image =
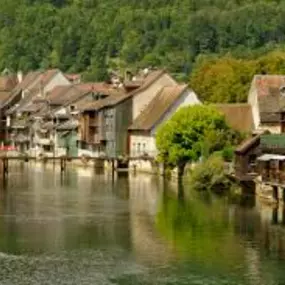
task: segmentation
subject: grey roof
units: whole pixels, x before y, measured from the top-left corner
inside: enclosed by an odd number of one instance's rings
[[[77,128],[79,124],[77,120],[73,120],[71,119],[57,126],[56,129],[60,131],[67,130],[73,130]]]

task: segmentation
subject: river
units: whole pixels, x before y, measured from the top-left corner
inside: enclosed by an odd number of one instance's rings
[[[171,182],[166,183],[154,176],[137,174],[129,175],[122,173],[113,177],[107,173],[96,174],[90,169],[70,169],[62,176],[57,168],[30,165],[22,167],[12,167],[6,185],[2,183],[0,193],[0,285],[67,284],[96,284],[101,285],[122,284],[157,284],[161,285],[184,284],[237,284],[262,285],[285,284],[285,217],[282,221],[283,210],[261,205],[253,199],[239,199],[235,202],[226,197],[220,197],[207,193],[189,193],[186,198],[177,194],[177,187]],[[188,191],[185,184],[183,190]]]

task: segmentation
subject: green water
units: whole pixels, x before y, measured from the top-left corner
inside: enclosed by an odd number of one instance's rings
[[[145,175],[128,176],[124,173],[113,178],[107,174],[94,174],[92,170],[69,170],[62,178],[58,169],[29,166],[22,169],[12,166],[7,185],[2,186],[0,193],[0,285],[63,284],[146,284],[170,285],[175,284],[238,284],[261,285],[285,284],[285,238],[282,218],[283,210],[260,206],[257,202],[247,199],[233,203],[227,198],[219,198],[213,195],[193,193],[186,198],[176,194],[176,186],[170,183],[164,183],[156,177]]]

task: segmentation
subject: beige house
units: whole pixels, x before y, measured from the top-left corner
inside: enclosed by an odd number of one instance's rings
[[[34,132],[34,127],[37,122],[33,116],[42,106],[47,104],[46,99],[46,94],[56,86],[60,85],[65,86],[71,84],[61,71],[57,69],[52,69],[42,72],[41,71],[28,73],[12,92],[12,95],[6,103],[10,108],[5,113],[7,117],[6,123],[6,127],[8,131],[9,137],[12,141],[19,149],[21,151],[26,151],[28,150],[33,153],[40,149],[46,148],[50,149],[51,142],[48,137],[43,136],[39,137],[37,132]]]
[[[281,118],[280,113],[285,107],[285,96],[282,94],[285,87],[285,76],[279,75],[255,75],[252,82],[248,98],[248,103],[251,105],[255,132],[260,132],[268,130],[272,133],[280,133],[285,130],[281,130],[281,126],[280,122]]]
[[[141,157],[143,156],[156,157],[157,151],[155,140],[156,132],[158,127],[169,119],[178,110],[182,107],[191,105],[200,104],[200,102],[195,93],[185,85],[179,85],[177,84],[173,86],[166,86],[161,88],[150,102],[137,117],[129,128],[130,144],[130,157]]]
[[[145,70],[139,78],[142,83],[138,89],[131,93],[133,99],[132,108],[132,117],[134,121],[147,106],[153,98],[157,95],[158,91],[160,91],[162,87],[169,86],[174,86],[178,84],[166,71],[162,70],[157,70],[151,71]],[[139,81],[135,77],[134,80]]]

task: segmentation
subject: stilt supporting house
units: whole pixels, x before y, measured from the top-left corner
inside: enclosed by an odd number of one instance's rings
[[[258,167],[261,179],[262,184],[267,185],[272,187],[272,193],[273,199],[277,202],[281,201],[285,202],[285,155],[265,154],[257,158],[258,163]]]
[[[65,172],[66,170],[66,161],[67,161],[65,157],[64,157],[60,159],[60,167],[61,173]]]
[[[3,178],[7,177],[5,176],[8,175],[9,168],[8,165],[8,159],[6,158],[2,158],[2,164]]]

